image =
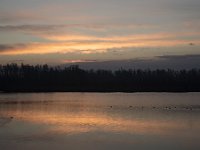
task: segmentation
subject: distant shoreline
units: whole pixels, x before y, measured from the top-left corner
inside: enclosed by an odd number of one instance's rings
[[[72,66],[63,69],[59,68],[53,68],[46,65],[38,65],[34,66],[21,64],[20,66],[16,64],[9,64],[4,66],[0,66],[0,91],[10,93],[19,92],[23,93],[32,92],[84,92],[97,92],[101,93],[120,92],[130,93],[139,92],[174,92],[178,93],[189,92],[200,92],[200,69],[184,70],[143,70],[126,70],[122,69],[114,71],[108,70],[84,70],[79,68],[79,66]]]
[[[73,90],[15,90],[13,91],[0,91],[0,95],[2,92],[3,94],[6,93],[58,93],[56,92],[61,93],[75,93],[79,92],[88,93],[191,93],[200,92],[200,90],[194,91],[179,91],[181,90],[174,91],[176,90],[172,91],[169,91],[165,90],[159,91],[153,90],[155,91],[127,91],[123,90],[113,91],[109,90],[111,91],[105,90],[104,91],[102,90],[76,90],[77,91]]]

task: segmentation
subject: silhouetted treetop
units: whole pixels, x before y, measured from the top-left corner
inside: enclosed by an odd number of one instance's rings
[[[59,67],[50,67],[47,65],[35,65],[35,66],[24,64],[19,65],[15,64],[9,64],[5,65],[0,65],[0,91],[11,92],[29,92],[62,91],[83,91],[112,92],[119,91],[123,92],[156,91],[180,92],[195,91],[200,91],[200,69],[184,70],[151,70],[130,70],[120,69],[116,71],[106,70],[85,70],[81,69],[78,65],[73,65],[62,69]]]

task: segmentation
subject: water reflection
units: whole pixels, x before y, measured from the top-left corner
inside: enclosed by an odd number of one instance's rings
[[[200,94],[196,93],[196,97],[192,94],[193,101],[186,96],[168,95],[162,95],[154,96],[154,99],[150,99],[149,94],[144,93],[144,95],[124,94],[120,93],[114,94],[92,94],[70,93],[58,94],[38,94],[14,95],[12,96],[8,95],[9,100],[5,95],[1,96],[0,107],[0,138],[10,139],[6,142],[11,141],[10,137],[14,138],[13,140],[20,139],[24,142],[29,141],[33,142],[44,141],[48,142],[52,136],[54,142],[59,143],[62,141],[71,141],[79,143],[85,140],[83,136],[87,135],[91,142],[95,142],[101,141],[103,145],[100,146],[99,149],[106,149],[108,145],[115,146],[111,144],[130,145],[128,149],[139,146],[144,142],[146,145],[141,149],[149,149],[148,145],[154,145],[153,148],[159,141],[161,145],[169,145],[173,149],[180,148],[180,144],[177,148],[174,144],[174,140],[179,143],[183,140],[182,145],[191,148],[199,146],[198,140],[200,137],[197,133],[200,133],[200,118],[199,101],[197,100]],[[62,143],[63,150],[67,143]],[[121,97],[128,98],[123,101],[120,99]],[[152,138],[158,138],[157,141],[152,141]],[[12,129],[12,132],[5,130],[8,128]],[[194,140],[188,142],[188,138],[192,138]],[[168,102],[161,100],[169,98]],[[84,143],[84,146],[91,148],[90,146]],[[173,102],[170,100],[176,98],[177,100]],[[144,139],[148,139],[150,141],[143,142]],[[185,108],[188,107],[194,108],[191,110]],[[40,145],[39,149],[42,149],[43,145]],[[0,140],[0,144],[4,145],[1,140]],[[119,136],[124,137],[120,140]]]

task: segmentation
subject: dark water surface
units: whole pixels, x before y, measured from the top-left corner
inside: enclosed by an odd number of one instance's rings
[[[200,147],[200,93],[48,93],[4,94],[0,93],[0,149],[5,150],[57,150],[119,150],[134,150],[198,150]]]

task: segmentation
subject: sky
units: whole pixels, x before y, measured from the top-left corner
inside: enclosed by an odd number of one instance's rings
[[[200,54],[200,0],[55,0],[0,0],[0,64],[13,63],[48,64],[54,65],[75,62],[83,62],[120,60],[137,59],[150,59],[157,58],[161,56],[194,56]]]

